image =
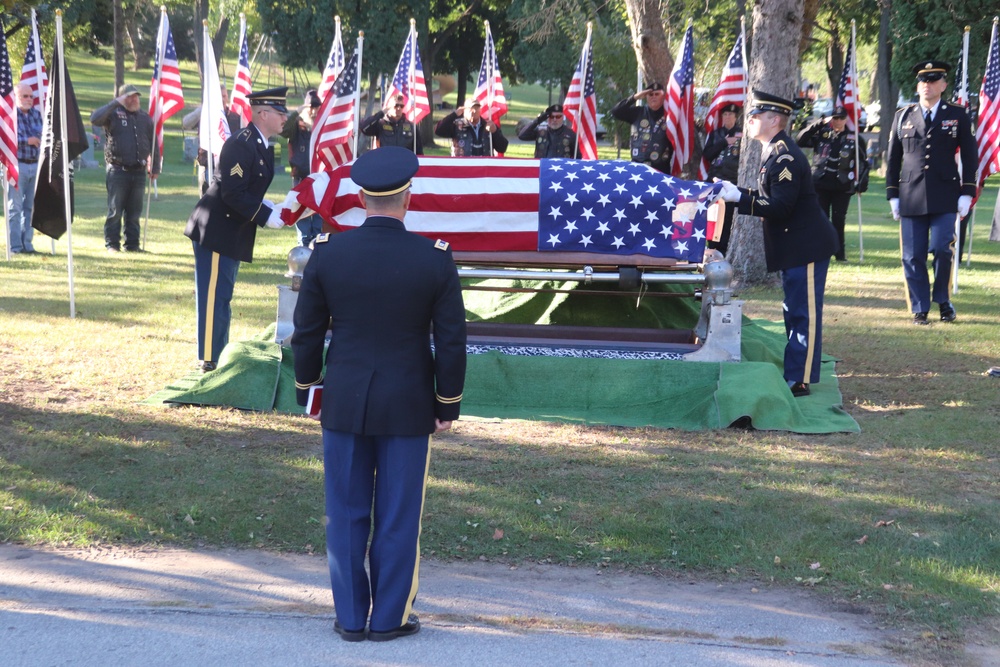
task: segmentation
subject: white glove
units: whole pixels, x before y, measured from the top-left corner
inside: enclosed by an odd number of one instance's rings
[[[271,205],[271,211],[265,224],[267,228],[279,229],[285,226],[285,225],[280,216],[281,209],[272,204]]]
[[[899,204],[899,198],[893,198],[889,200],[889,202],[891,211],[893,219],[897,221],[901,220],[900,219]]]
[[[959,197],[958,204],[958,210],[959,216],[964,218],[968,214],[971,207],[972,197],[967,195],[963,195]]]
[[[720,193],[721,198],[726,202],[735,203],[739,202],[742,196],[742,194],[738,187],[729,181],[722,181],[723,185],[722,191]]]

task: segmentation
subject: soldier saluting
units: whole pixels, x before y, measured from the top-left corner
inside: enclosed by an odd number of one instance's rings
[[[618,119],[631,124],[630,152],[632,161],[647,164],[664,173],[670,173],[670,164],[674,149],[666,135],[666,114],[664,108],[664,86],[654,81],[645,90],[620,100],[611,110],[612,116]],[[636,101],[646,99],[646,106],[635,106]]]
[[[914,324],[927,325],[931,301],[938,304],[941,321],[950,322],[956,320],[956,312],[949,299],[950,283],[954,255],[956,214],[965,217],[976,192],[977,148],[968,116],[963,108],[943,100],[942,95],[947,86],[946,74],[951,68],[948,63],[928,59],[914,66],[919,102],[897,111],[892,125],[887,160],[886,191],[893,217],[900,222],[902,262],[907,289],[907,297]],[[933,290],[930,283],[926,264],[928,251],[933,253]],[[961,175],[955,160],[956,151],[960,153]]]

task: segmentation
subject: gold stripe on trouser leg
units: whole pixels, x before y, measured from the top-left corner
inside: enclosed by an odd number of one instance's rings
[[[408,621],[409,617],[412,612],[412,606],[417,593],[419,581],[420,549],[420,535],[422,531],[422,518],[426,495],[427,481],[429,470],[432,437],[429,434],[428,439],[427,457],[426,456],[420,512],[420,516],[416,546],[415,560],[413,573],[411,587],[399,626],[405,625]]]
[[[213,252],[212,257],[209,285],[208,287],[206,302],[204,345],[204,357],[203,361],[212,361],[214,352],[213,345],[214,323],[216,293],[218,278],[220,254]]]
[[[949,244],[949,250],[951,254],[951,263],[949,264],[948,277],[948,288],[947,290],[949,295],[953,294],[954,284],[954,265],[953,263],[957,261],[956,247],[957,241],[956,229],[960,223],[961,218],[956,213],[956,224],[952,231],[952,238]],[[931,291],[933,292],[933,287]]]
[[[808,315],[809,320],[808,324],[807,347],[805,363],[802,382],[808,384],[811,376],[811,368],[815,351],[816,335],[817,331],[816,322],[816,314],[817,306],[815,294],[815,263],[810,263],[806,265],[807,277],[807,292]]]
[[[905,266],[903,266],[903,281],[904,295],[907,305],[907,312],[913,312],[912,302],[910,298],[910,293],[908,281],[906,277],[906,273]],[[900,220],[899,234],[901,257],[901,262],[906,260],[902,259],[905,257],[903,245],[902,224]]]

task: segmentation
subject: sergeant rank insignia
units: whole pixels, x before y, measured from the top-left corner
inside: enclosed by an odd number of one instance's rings
[[[237,163],[231,170],[230,175],[231,176],[237,175],[242,178],[244,174],[243,170],[240,164]]]
[[[779,174],[778,179],[780,181],[786,180],[790,181],[794,180],[792,174],[786,166]]]

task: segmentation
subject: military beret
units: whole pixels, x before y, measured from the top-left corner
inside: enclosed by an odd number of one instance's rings
[[[287,113],[286,102],[288,87],[277,87],[249,94],[247,98],[251,106],[267,106],[281,113]]]
[[[790,115],[797,106],[796,103],[775,95],[756,90],[752,91],[751,107],[747,114],[751,116],[763,113],[769,111],[786,115]]]
[[[846,118],[848,114],[846,110],[843,106],[836,106],[833,110],[831,114],[831,118]]]
[[[564,113],[563,105],[559,104],[553,104],[548,107],[545,112],[548,117],[555,113],[560,113],[560,114]]]
[[[664,87],[662,83],[656,82],[651,82],[646,85],[646,89],[653,91],[663,91]]]
[[[929,60],[920,62],[913,67],[912,71],[919,81],[930,82],[940,80],[951,70],[951,66],[948,62],[933,60]]]
[[[140,91],[135,85],[131,84],[124,84],[119,87],[118,92],[118,96],[120,97],[124,95],[131,95],[133,94],[140,95]]]
[[[351,179],[369,196],[388,196],[402,192],[408,188],[419,167],[418,159],[412,151],[406,148],[395,146],[384,146],[366,153],[356,160],[350,170]]]

